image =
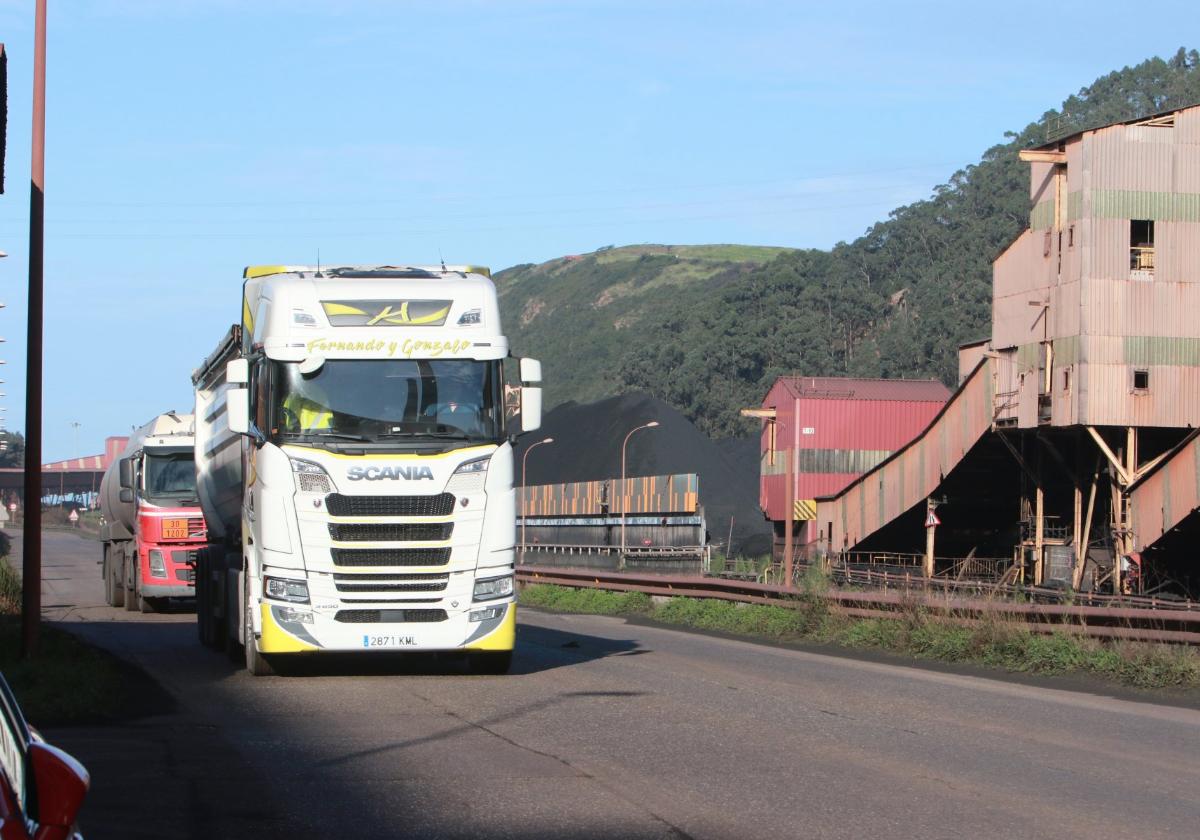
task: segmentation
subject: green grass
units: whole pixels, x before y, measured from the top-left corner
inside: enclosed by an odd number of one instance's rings
[[[676,597],[655,604],[647,595],[534,584],[521,589],[520,603],[566,612],[643,616],[659,622],[705,630],[783,641],[808,641],[853,648],[881,650],[926,660],[983,665],[1008,671],[1038,674],[1090,674],[1123,685],[1149,689],[1200,689],[1200,652],[1188,647],[1126,642],[1111,643],[1067,633],[1033,634],[1016,625],[990,619],[967,627],[934,617],[916,608],[897,613],[895,618],[852,619],[830,611],[820,594],[829,583],[819,571],[805,575],[795,600],[788,606],[747,604],[711,599]]]
[[[39,727],[110,720],[128,714],[132,709],[142,707],[150,697],[143,684],[149,679],[116,658],[85,643],[70,633],[41,624],[38,656],[32,660],[21,659],[21,624],[20,619],[21,581],[6,559],[0,558],[0,667],[30,723]]]

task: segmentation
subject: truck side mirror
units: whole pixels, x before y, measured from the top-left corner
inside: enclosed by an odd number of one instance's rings
[[[123,490],[127,489],[132,491],[135,485],[134,462],[133,457],[121,458],[118,464],[118,473],[119,487]]]
[[[226,366],[226,382],[231,385],[236,384],[246,385],[249,381],[249,361],[244,358],[230,360]]]
[[[230,360],[226,366],[226,381],[229,386],[225,395],[226,402],[227,424],[231,432],[244,435],[249,433],[249,392],[246,386],[249,381],[249,361],[244,358]]]
[[[226,404],[227,422],[229,430],[234,433],[244,435],[249,433],[249,390],[244,387],[231,387],[226,392]]]
[[[541,364],[539,360],[523,357],[520,361],[521,393],[521,425],[523,433],[531,432],[540,428],[542,423],[542,389],[540,385],[542,378]]]

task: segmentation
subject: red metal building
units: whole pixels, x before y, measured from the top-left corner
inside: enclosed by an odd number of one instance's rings
[[[814,541],[815,498],[835,494],[917,436],[928,425],[950,396],[948,388],[936,380],[884,380],[820,377],[780,377],[762,402],[767,415],[763,427],[761,449],[760,505],[768,519],[775,523],[777,535],[782,535],[787,513],[789,475],[793,477],[794,519],[802,523],[796,537],[798,545]]]

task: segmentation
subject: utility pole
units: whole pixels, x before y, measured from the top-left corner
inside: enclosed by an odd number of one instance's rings
[[[30,210],[29,227],[26,416],[25,466],[24,471],[25,515],[23,557],[22,654],[27,660],[36,656],[39,638],[41,599],[41,511],[43,328],[45,109],[47,0],[36,0]]]

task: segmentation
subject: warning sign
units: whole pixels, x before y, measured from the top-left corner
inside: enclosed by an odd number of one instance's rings
[[[800,521],[811,521],[816,519],[816,503],[815,499],[796,499],[794,502],[794,519]]]
[[[934,510],[930,509],[927,514],[925,525],[926,528],[932,528],[940,525],[941,521]]]
[[[68,520],[73,523],[77,522],[79,519],[79,515],[76,510],[72,509],[68,517]]]

